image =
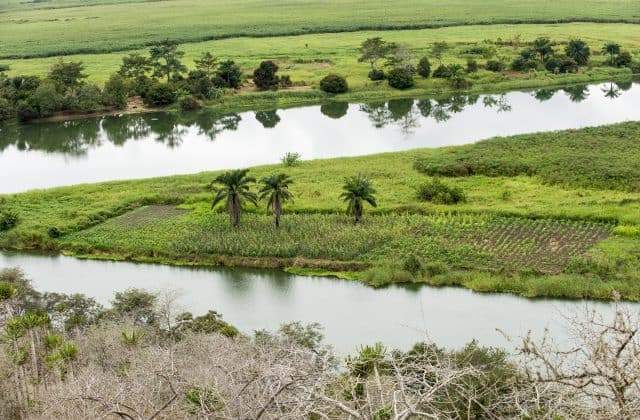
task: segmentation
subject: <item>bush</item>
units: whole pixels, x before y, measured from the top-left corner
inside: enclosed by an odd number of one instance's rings
[[[385,79],[385,75],[384,71],[377,69],[372,69],[368,74],[368,78],[373,81],[378,81],[383,80]]]
[[[75,95],[71,95],[71,103],[68,109],[80,112],[87,112],[85,113],[96,112],[102,108],[102,93],[99,87],[93,84],[83,84],[76,91]]]
[[[25,100],[24,101],[20,101],[17,105],[16,113],[19,120],[23,122],[27,122],[40,117],[38,109],[29,101]]]
[[[396,89],[406,89],[410,88],[414,86],[414,82],[413,73],[410,69],[404,68],[394,68],[388,73],[387,78],[389,86]]]
[[[192,94],[204,99],[213,99],[217,94],[218,89],[215,84],[213,79],[204,71],[200,70],[193,70],[188,73],[187,79],[188,89]]]
[[[276,74],[278,70],[278,66],[271,60],[261,62],[258,68],[254,70],[253,77],[254,82],[257,88],[261,90],[277,89],[279,83],[279,79]]]
[[[128,91],[127,86],[123,77],[117,73],[110,76],[110,77],[105,84],[102,94],[102,102],[104,105],[118,109],[123,109],[126,107],[128,99]]]
[[[233,60],[228,60],[221,63],[218,68],[216,75],[215,83],[216,87],[222,87],[238,89],[242,82],[242,73],[240,68]]]
[[[172,85],[165,83],[158,82],[152,85],[149,89],[144,99],[145,103],[149,105],[156,106],[164,106],[172,104],[176,101],[177,93]]]
[[[431,74],[431,65],[429,59],[426,57],[422,57],[419,62],[417,68],[417,72],[421,77],[425,78],[429,78]]]
[[[278,85],[281,88],[287,88],[292,86],[293,84],[290,75],[282,75],[284,76],[280,76],[278,80],[279,80]]]
[[[440,65],[434,70],[433,75],[434,78],[449,78],[451,75],[451,71],[449,66],[445,65]]]
[[[468,59],[466,65],[466,72],[469,73],[474,73],[478,71],[479,67],[479,66],[476,60],[472,59]]]
[[[335,74],[331,74],[326,76],[322,79],[320,83],[320,87],[324,92],[336,94],[348,92],[348,85],[346,79],[343,77]]]
[[[640,74],[640,62],[632,62],[629,66],[629,67],[631,70],[632,74]]]
[[[573,73],[578,71],[578,66],[576,62],[572,58],[565,56],[553,56],[548,59],[545,64],[545,67],[547,71],[557,74],[566,73]]]
[[[181,111],[192,111],[197,110],[201,108],[201,105],[197,98],[193,96],[189,95],[190,96],[185,96],[181,97],[178,104]]]
[[[421,272],[423,268],[422,263],[418,257],[413,254],[411,254],[404,259],[402,269],[414,275],[415,275]]]
[[[486,62],[485,67],[488,71],[497,72],[501,72],[505,69],[505,65],[503,62],[496,60],[490,60]]]
[[[424,184],[419,187],[417,191],[417,198],[421,201],[427,201],[439,204],[455,204],[466,201],[466,197],[463,191],[458,187],[446,185],[436,178],[432,181]]]
[[[10,210],[0,210],[0,231],[7,231],[14,227],[18,224],[19,220],[18,214]]]
[[[0,121],[8,119],[13,117],[14,116],[16,111],[10,101],[4,98],[0,97]]]
[[[627,51],[621,51],[615,59],[615,65],[618,67],[623,67],[627,66],[632,63],[632,58],[631,54]]]
[[[55,239],[55,238],[59,238],[62,234],[62,233],[59,228],[55,227],[50,227],[47,232],[49,237]]]
[[[526,55],[522,55],[515,58],[512,62],[510,66],[512,70],[517,71],[528,71],[537,68],[539,62],[534,58],[529,57]]]
[[[42,82],[35,90],[32,95],[27,98],[27,101],[32,109],[34,110],[38,117],[45,117],[49,116],[63,108],[63,98],[58,91],[54,83],[50,82]]]
[[[290,167],[298,165],[301,157],[299,153],[291,152],[287,152],[281,159],[282,164],[288,167]]]

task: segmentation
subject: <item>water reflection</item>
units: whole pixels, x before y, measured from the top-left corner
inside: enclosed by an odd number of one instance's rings
[[[497,95],[458,94],[441,98],[398,99],[360,104],[328,102],[319,106],[224,115],[208,110],[192,113],[158,113],[112,116],[63,122],[0,126],[0,166],[8,170],[0,172],[0,192],[12,192],[38,187],[115,179],[143,177],[245,166],[277,162],[285,152],[300,152],[304,159],[359,155],[381,152],[467,143],[491,136],[587,126],[640,118],[640,110],[634,105],[640,98],[640,86],[629,81],[537,90],[530,92],[513,92]]]

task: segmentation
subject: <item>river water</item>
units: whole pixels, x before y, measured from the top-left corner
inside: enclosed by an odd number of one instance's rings
[[[361,155],[429,147],[464,144],[495,136],[598,125],[640,118],[640,84],[629,82],[599,84],[494,95],[456,95],[443,99],[399,99],[383,102],[364,104],[330,103],[324,105],[220,116],[209,111],[188,114],[166,113],[114,116],[62,122],[4,126],[0,128],[0,193],[17,192],[30,189],[109,180],[138,178],[242,167],[278,162],[286,152],[297,152],[305,159]]]

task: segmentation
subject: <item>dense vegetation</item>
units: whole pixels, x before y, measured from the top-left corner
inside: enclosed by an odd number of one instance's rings
[[[321,325],[295,322],[283,324],[277,332],[255,331],[250,335],[242,334],[213,310],[198,316],[179,312],[175,293],[168,291],[156,295],[136,288],[116,293],[108,309],[87,296],[37,292],[19,269],[0,269],[0,416],[4,419],[102,417],[141,418],[266,418],[271,419],[328,418],[392,419],[419,417],[446,418],[567,418],[586,419],[635,418],[640,414],[638,388],[640,381],[638,322],[630,309],[616,303],[611,318],[585,312],[566,321],[575,334],[569,342],[559,346],[553,338],[515,337],[517,359],[502,349],[482,347],[475,340],[458,350],[444,349],[425,339],[408,349],[391,349],[380,343],[362,346],[345,358],[338,357],[324,341]],[[582,351],[566,351],[570,345]]]
[[[355,70],[355,83],[338,74],[320,70],[334,65],[333,59],[315,57],[306,59],[299,55],[292,64],[278,60],[262,60],[253,71],[252,82],[234,56],[224,59],[205,49],[194,59],[190,69],[185,61],[187,55],[182,47],[168,40],[153,44],[146,53],[135,52],[121,57],[120,70],[109,75],[103,86],[87,81],[86,65],[80,61],[55,61],[48,70],[46,78],[18,74],[8,66],[0,67],[0,120],[16,116],[23,120],[46,117],[59,113],[85,113],[126,108],[129,103],[136,110],[141,99],[148,107],[163,107],[177,103],[180,109],[186,111],[197,109],[206,104],[226,108],[245,102],[248,96],[259,100],[317,101],[327,97],[324,93],[349,95],[354,98],[390,95],[389,88],[401,90],[416,88],[421,91],[470,89],[477,85],[480,90],[491,84],[494,90],[498,85],[533,86],[553,84],[561,80],[569,81],[601,79],[615,75],[626,76],[640,72],[640,65],[626,46],[607,40],[597,47],[578,38],[562,41],[546,37],[538,37],[528,42],[522,41],[520,33],[507,40],[501,38],[457,46],[444,41],[436,41],[416,49],[416,40],[388,41],[378,37],[368,38],[361,42],[357,51],[343,52],[351,79]],[[294,70],[297,65],[314,67],[314,81],[299,80],[300,73]],[[294,74],[279,74],[281,67],[290,71],[293,66]],[[253,91],[274,91],[282,88],[282,93],[258,93]],[[432,73],[431,61],[440,63]],[[318,89],[301,89],[310,85]],[[591,58],[599,52],[602,58]],[[360,79],[365,74],[369,82]],[[353,64],[356,59],[364,65]]]
[[[434,0],[414,0],[390,3],[379,0],[363,3],[356,0],[319,2],[309,0],[286,2],[233,0],[233,1],[176,0],[164,1],[160,4],[153,2],[134,2],[122,0],[95,0],[79,2],[63,0],[28,2],[1,0],[0,10],[4,11],[0,18],[0,58],[13,57],[55,56],[64,54],[118,51],[140,48],[166,38],[181,42],[192,42],[210,39],[246,36],[251,37],[365,30],[439,27],[480,23],[519,23],[588,21],[597,22],[638,22],[637,6],[629,0],[597,1],[560,0],[541,8],[536,1],[496,0],[477,2],[463,2],[444,5]]]
[[[627,186],[637,182],[635,171],[624,169],[631,165],[622,151],[635,150],[630,143],[640,135],[640,124],[627,123],[610,126],[489,140],[479,145],[415,151],[327,161],[298,161],[292,152],[281,165],[253,168],[240,177],[206,173],[196,175],[68,187],[5,196],[2,211],[16,216],[18,223],[0,234],[2,248],[62,250],[76,255],[174,263],[243,265],[282,268],[306,272],[331,271],[342,277],[361,279],[377,287],[393,282],[414,282],[438,285],[456,284],[482,291],[514,292],[530,296],[549,296],[609,298],[612,290],[618,290],[625,299],[638,300],[640,196],[622,185],[620,177],[594,178],[593,185],[583,183],[590,172],[588,165],[575,165],[574,173],[546,169],[556,159],[570,159],[564,151],[571,149],[578,159],[596,150],[608,164],[609,172],[625,177]],[[481,174],[459,177],[446,174],[436,181],[416,170],[428,162],[444,162],[477,147],[498,153],[510,141],[517,145],[518,154],[535,171]],[[215,179],[220,202],[235,203],[234,190],[246,198],[237,208],[227,204],[212,212],[211,180]],[[272,192],[283,194],[284,182],[294,201],[281,200],[278,212],[270,200]],[[228,209],[241,209],[243,218],[232,217],[229,224]],[[544,174],[553,172],[566,180],[547,181]],[[264,202],[252,205],[261,189]],[[375,203],[378,207],[364,207],[364,202]],[[279,228],[273,224],[277,213]]]

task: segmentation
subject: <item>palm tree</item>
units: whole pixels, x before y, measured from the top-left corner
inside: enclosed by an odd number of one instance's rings
[[[268,200],[267,207],[272,210],[275,217],[275,225],[277,229],[280,225],[280,218],[282,214],[282,207],[283,203],[293,199],[293,196],[288,188],[292,181],[288,175],[282,173],[261,178],[262,187],[259,192],[261,200],[266,199]]]
[[[244,202],[248,201],[256,205],[257,203],[257,198],[256,194],[250,191],[250,184],[256,182],[255,178],[247,176],[248,169],[241,170],[234,170],[226,172],[216,177],[212,183],[220,184],[219,188],[215,189],[216,194],[212,202],[212,209],[225,199],[227,207],[230,216],[231,224],[235,227],[239,226],[242,207]]]
[[[545,37],[541,37],[533,40],[533,48],[540,57],[540,61],[544,63],[547,57],[553,54],[553,48],[550,39]]]
[[[589,59],[590,55],[590,49],[586,42],[582,40],[578,39],[572,39],[568,44],[565,49],[566,55],[574,59],[578,65],[586,65]]]
[[[369,179],[362,175],[358,175],[353,177],[347,178],[343,187],[343,192],[340,197],[348,204],[347,213],[355,217],[355,223],[357,223],[361,220],[363,211],[363,202],[368,202],[372,207],[377,207],[375,196],[376,191],[373,187]]]
[[[604,54],[608,54],[610,57],[609,63],[614,66],[615,61],[615,57],[620,53],[621,49],[620,45],[616,43],[612,42],[608,42],[602,47],[602,51]]]

